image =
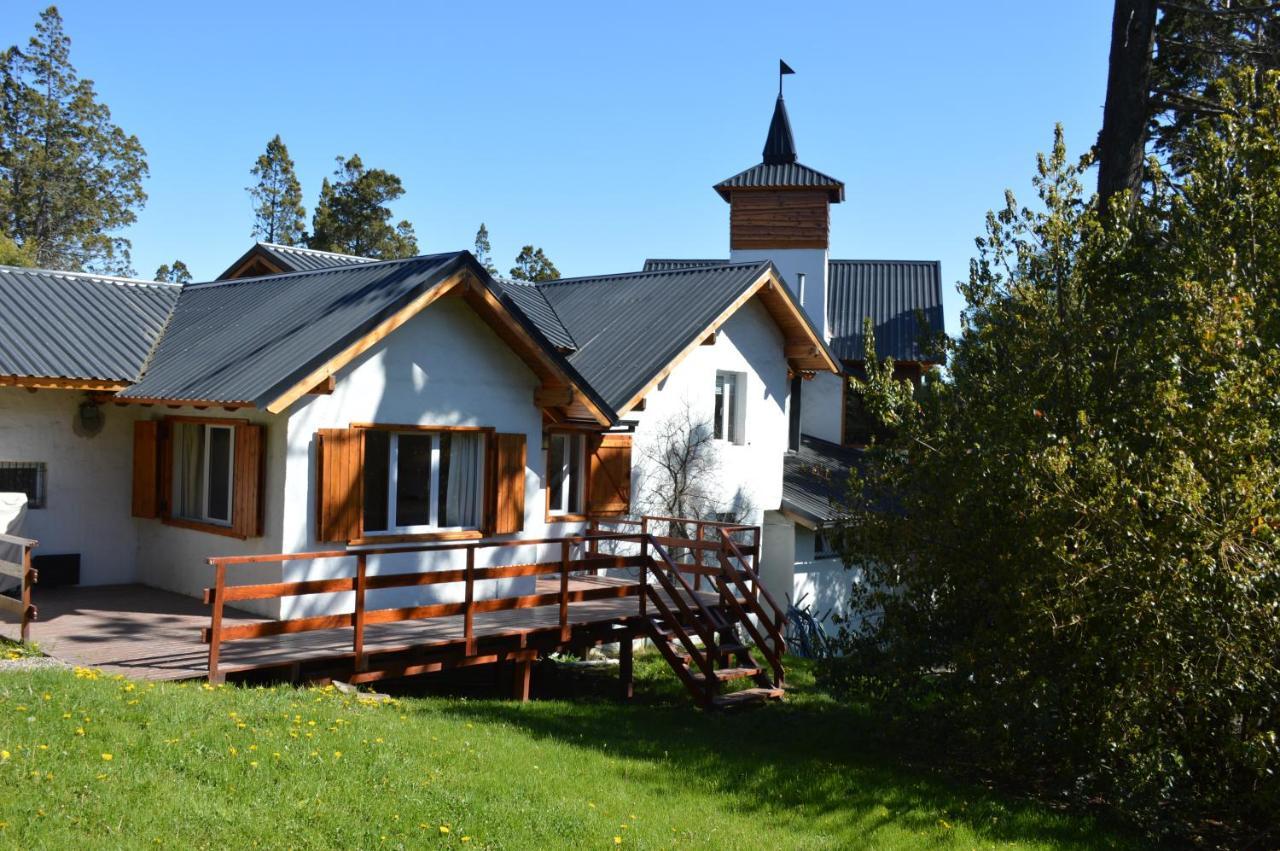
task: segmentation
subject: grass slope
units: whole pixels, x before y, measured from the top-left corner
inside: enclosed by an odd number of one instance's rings
[[[1123,841],[1092,822],[897,766],[863,715],[816,694],[806,670],[798,664],[789,702],[735,715],[706,714],[693,709],[659,659],[637,657],[637,701],[625,706],[602,697],[613,684],[605,676],[584,675],[568,686],[577,698],[518,703],[457,697],[402,697],[380,704],[328,690],[133,683],[86,671],[42,670],[0,674],[0,846],[27,848],[115,847],[584,848],[1099,848],[1124,847]]]

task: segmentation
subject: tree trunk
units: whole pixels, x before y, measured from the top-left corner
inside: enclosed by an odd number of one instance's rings
[[[1116,0],[1113,19],[1108,78],[1102,128],[1097,142],[1098,174],[1098,192],[1103,205],[1114,195],[1127,189],[1137,195],[1142,184],[1147,136],[1151,113],[1150,87],[1158,0]]]

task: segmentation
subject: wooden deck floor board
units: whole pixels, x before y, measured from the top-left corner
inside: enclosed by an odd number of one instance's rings
[[[40,617],[32,626],[32,638],[45,653],[68,663],[140,679],[186,679],[206,676],[208,647],[200,641],[200,630],[209,625],[209,607],[196,599],[142,585],[121,585],[37,589],[34,599]],[[351,656],[352,630],[343,628],[223,643],[220,666],[228,671],[327,658],[337,660]],[[365,649],[369,653],[462,643],[463,617],[453,616],[366,626]],[[559,606],[553,605],[475,614],[474,631],[478,640],[559,628]],[[639,615],[638,597],[632,596],[569,603],[569,625],[580,626],[621,622]],[[634,584],[634,580],[614,577],[573,576],[570,590]],[[227,606],[223,616],[224,626],[262,621],[261,617]],[[559,577],[538,578],[537,593],[559,592]],[[0,635],[17,639],[17,624],[0,622]],[[705,601],[713,602],[716,595],[699,591]]]

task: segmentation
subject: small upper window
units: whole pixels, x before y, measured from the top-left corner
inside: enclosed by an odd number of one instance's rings
[[[573,515],[582,513],[583,496],[584,436],[580,434],[552,433],[549,437],[547,464],[548,513],[552,515]]]
[[[0,492],[8,492],[25,493],[27,497],[27,508],[32,509],[41,509],[45,507],[46,491],[46,466],[44,462],[0,462]]]
[[[818,560],[836,558],[839,554],[835,548],[827,530],[819,529],[814,532],[814,559]]]
[[[234,467],[234,426],[206,423],[177,421],[173,423],[173,516],[183,519],[227,526],[231,525],[232,518]]]
[[[716,376],[713,418],[713,435],[715,439],[737,444],[743,443],[743,418],[741,394],[742,374],[727,372],[718,372]]]
[[[435,432],[424,431],[398,432],[370,428],[364,434],[364,531],[372,533],[412,533],[448,530],[475,530],[481,525],[484,437],[480,432],[463,431]]]

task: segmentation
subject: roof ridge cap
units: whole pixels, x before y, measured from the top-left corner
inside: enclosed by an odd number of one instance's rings
[[[347,271],[357,268],[364,269],[371,266],[382,265],[401,264],[429,258],[456,257],[467,252],[463,251],[457,251],[383,260],[371,260],[366,263],[327,267],[319,269],[302,270],[249,277],[215,280],[186,284],[183,288],[202,289],[267,280],[302,277],[312,275],[329,274]]]
[[[293,246],[263,241],[259,241],[257,245],[288,251],[296,251],[304,253],[318,254],[330,256],[348,258],[363,262],[381,262],[376,258],[368,257],[361,255],[356,255],[343,252],[338,252],[311,248],[306,246]]]
[[[59,276],[85,278],[114,284],[123,285],[162,288],[183,288],[182,284],[165,281],[157,281],[100,274],[89,272],[46,269],[37,267],[25,267],[6,265],[0,265],[0,272],[7,273],[15,273],[36,274],[55,277]]]
[[[649,271],[638,271],[615,273],[605,275],[581,276],[534,283],[532,285],[539,288],[567,284],[612,280],[627,278],[644,277],[714,271],[719,269],[738,268],[755,268],[772,261],[760,261],[726,262],[713,265]]]

